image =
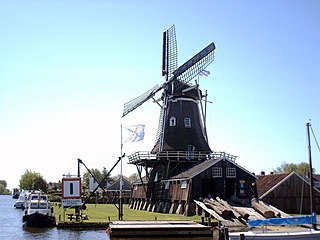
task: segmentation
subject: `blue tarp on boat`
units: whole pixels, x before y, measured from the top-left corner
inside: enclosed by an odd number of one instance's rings
[[[316,214],[314,212],[312,215],[304,216],[297,216],[285,218],[273,218],[265,219],[249,220],[247,223],[249,227],[265,226],[276,225],[295,225],[312,224],[316,224],[317,222]]]

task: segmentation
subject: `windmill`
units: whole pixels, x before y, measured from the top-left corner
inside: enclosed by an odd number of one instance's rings
[[[205,121],[200,106],[203,96],[197,84],[193,85],[189,82],[197,77],[200,71],[202,71],[213,61],[215,47],[214,42],[210,44],[178,68],[177,45],[175,27],[174,25],[163,33],[162,74],[165,80],[162,84],[158,84],[140,96],[124,104],[123,117],[150,99],[153,99],[160,107],[160,113],[158,129],[155,144],[151,152],[147,157],[142,154],[135,154],[129,157],[129,161],[137,166],[140,175],[141,168],[144,167],[150,181],[154,182],[159,179],[168,178],[174,171],[178,171],[200,160],[205,160],[208,155],[212,152],[209,146],[204,125]],[[162,90],[161,97],[156,101],[155,95]],[[162,100],[162,104],[158,103]]]

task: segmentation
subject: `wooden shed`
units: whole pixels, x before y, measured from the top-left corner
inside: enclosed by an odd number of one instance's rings
[[[278,174],[262,175],[258,176],[257,185],[258,192],[259,198],[265,202],[276,207],[285,212],[298,214],[299,213],[310,213],[310,184],[307,178],[304,178],[294,172],[288,174]],[[314,202],[314,209],[318,214],[320,211],[320,191],[315,187],[313,192]]]
[[[113,200],[111,201],[114,203],[118,202],[119,195],[120,191],[120,178],[119,178],[107,188],[107,192],[111,193],[112,195]],[[129,181],[124,178],[123,177],[122,191],[122,195],[125,203],[129,202],[129,200],[132,194],[132,185]]]
[[[231,198],[236,199],[245,203],[252,197],[251,186],[256,180],[256,176],[239,165],[235,161],[235,157],[226,153],[222,153],[217,157],[196,163],[183,171],[174,175],[167,179],[163,179],[157,180],[159,185],[161,186],[159,196],[162,196],[153,203],[151,203],[159,206],[157,210],[161,212],[169,212],[190,215],[195,215],[195,205],[193,200],[197,200],[201,198],[212,197],[218,197],[226,200]],[[148,181],[144,178],[143,183],[140,181],[134,184],[132,196],[133,201],[141,201],[148,202],[152,201],[152,199],[146,199],[145,189]]]

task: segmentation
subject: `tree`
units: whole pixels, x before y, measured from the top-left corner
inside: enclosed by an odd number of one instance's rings
[[[0,180],[0,194],[9,194],[10,192],[7,188],[7,182],[4,180]]]
[[[138,181],[140,179],[138,173],[135,173],[131,174],[128,178],[129,182],[133,183],[134,182]]]
[[[6,192],[6,188],[1,182],[0,184],[0,194],[4,194]]]
[[[31,170],[26,170],[26,172],[22,175],[20,179],[19,184],[20,189],[31,190],[40,190],[44,192],[47,192],[47,185],[48,185],[45,179],[44,179],[40,173],[29,171]]]
[[[96,168],[89,169],[91,173],[92,173],[99,183],[107,176],[108,172],[108,170],[104,167],[101,171]],[[88,170],[83,175],[83,187],[84,189],[88,187],[89,187],[89,178],[92,177]],[[102,182],[101,188],[102,188],[106,187],[106,183],[112,181],[111,177],[110,179],[110,173],[103,184]]]
[[[309,171],[309,164],[305,162],[302,162],[298,164],[292,163],[282,162],[281,166],[274,169],[272,170],[276,173],[290,173],[294,171],[295,172],[300,175],[306,175]],[[315,173],[315,169],[313,167],[312,172]]]
[[[0,180],[0,184],[4,186],[6,189],[7,185],[7,182],[4,180]]]

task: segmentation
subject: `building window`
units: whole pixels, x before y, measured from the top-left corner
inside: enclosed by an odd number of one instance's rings
[[[195,147],[192,145],[187,145],[187,159],[194,159],[194,153]]]
[[[191,119],[189,118],[184,118],[184,124],[186,128],[191,128]]]
[[[320,188],[320,182],[319,181],[315,181],[314,184],[315,189],[316,188]]]
[[[226,177],[229,178],[236,178],[236,168],[226,168]]]
[[[169,189],[170,183],[171,182],[167,181],[165,183],[165,189]]]
[[[186,180],[182,180],[181,183],[181,189],[185,189],[187,186],[187,181]]]
[[[169,126],[176,126],[176,117],[172,116],[169,121]]]
[[[240,195],[243,195],[241,196],[245,195],[245,180],[240,180],[239,183],[239,191]]]
[[[217,178],[218,177],[222,177],[222,168],[220,167],[213,167],[212,170],[212,175],[215,179],[215,176]]]

